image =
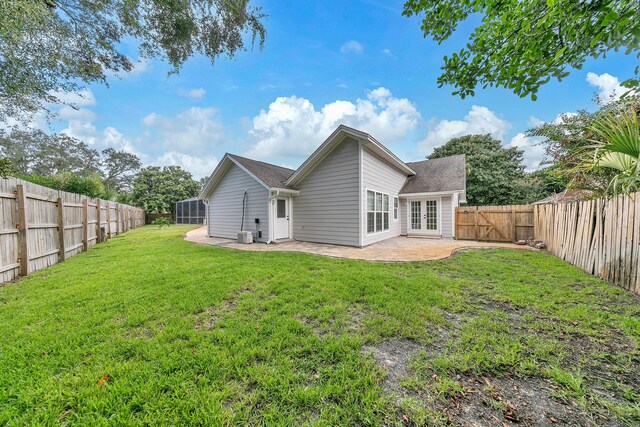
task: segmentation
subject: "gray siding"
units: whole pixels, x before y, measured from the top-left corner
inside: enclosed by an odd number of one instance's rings
[[[451,196],[443,196],[441,199],[441,212],[442,216],[441,221],[441,233],[442,237],[453,237],[452,211],[452,200]]]
[[[267,242],[268,238],[268,200],[269,194],[268,190],[238,166],[233,163],[227,171],[212,193],[209,199],[209,232],[211,236],[236,239],[241,224],[243,195],[245,188],[248,192],[245,209],[244,230],[254,232],[254,239]],[[262,231],[262,239],[258,239],[254,219],[259,218],[260,222],[258,230]]]
[[[363,245],[367,245],[393,237],[401,235],[402,215],[400,210],[398,220],[393,221],[393,197],[397,195],[405,183],[407,175],[397,170],[365,148],[362,151],[363,159],[362,168],[363,172],[362,189],[362,206],[363,212],[362,219]],[[389,194],[389,230],[374,234],[368,235],[366,225],[366,206],[367,190],[371,190]]]
[[[347,138],[330,153],[301,181],[297,187],[301,194],[293,199],[293,238],[302,241],[328,243],[355,246],[359,246],[359,144],[355,139]]]

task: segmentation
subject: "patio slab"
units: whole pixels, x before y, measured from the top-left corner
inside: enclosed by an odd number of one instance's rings
[[[185,240],[195,243],[248,251],[268,251],[301,252],[332,257],[371,261],[392,262],[427,261],[444,259],[449,257],[457,251],[468,249],[495,248],[502,248],[526,250],[536,250],[530,247],[512,244],[469,241],[460,241],[452,239],[441,239],[406,237],[396,237],[361,248],[327,244],[303,242],[293,240],[271,244],[257,243],[247,245],[238,243],[234,240],[206,236],[206,226],[186,233]]]

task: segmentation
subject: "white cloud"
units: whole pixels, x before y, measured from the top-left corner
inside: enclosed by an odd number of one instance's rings
[[[130,71],[123,71],[115,72],[110,70],[105,73],[107,77],[115,77],[123,80],[137,77],[145,73],[151,69],[151,65],[150,61],[138,59],[139,60],[134,60],[131,58],[128,59],[132,62],[132,67]]]
[[[599,75],[589,71],[587,75],[586,80],[589,84],[598,88],[599,90],[598,96],[600,100],[606,104],[612,101],[619,99],[627,90],[620,85],[618,78],[607,73],[604,73]]]
[[[224,130],[223,125],[217,116],[218,111],[214,108],[206,108],[192,107],[173,116],[165,116],[154,113],[148,115],[142,119],[142,124],[148,129],[150,138],[158,142],[165,148],[173,150],[177,147],[200,153],[212,150],[216,145],[222,142]]]
[[[90,89],[86,88],[76,92],[71,92],[55,91],[51,93],[54,96],[59,100],[60,104],[72,105],[76,107],[83,107],[92,106],[96,104],[96,100],[93,93]]]
[[[179,95],[195,100],[199,100],[203,98],[206,94],[206,90],[203,88],[197,88],[186,91],[184,90],[179,91]]]
[[[396,57],[390,49],[386,48],[381,51],[383,55],[384,55],[390,58],[395,59],[396,59]]]
[[[344,54],[353,53],[360,54],[362,53],[364,49],[361,43],[358,42],[354,40],[351,40],[342,45],[341,49],[340,47],[340,52]]]
[[[545,155],[545,147],[540,143],[542,139],[540,138],[527,136],[523,133],[519,133],[514,136],[509,144],[509,147],[514,147],[524,151],[523,159],[526,169],[530,171],[538,169]]]
[[[442,145],[453,138],[471,134],[490,134],[497,139],[503,140],[507,132],[511,126],[508,122],[498,117],[494,112],[483,106],[479,106],[473,105],[463,120],[432,120],[428,125],[427,135],[420,144],[419,148],[422,153],[426,154],[431,152],[434,148]]]
[[[391,144],[405,137],[420,121],[420,115],[415,106],[406,98],[395,98],[388,89],[382,87],[368,92],[367,99],[357,99],[355,103],[348,101],[338,100],[328,104],[317,110],[308,99],[296,97],[280,97],[270,104],[268,110],[263,110],[253,118],[252,127],[249,132],[249,139],[253,144],[247,155],[260,159],[287,158],[288,162],[294,158],[298,161],[309,155],[340,124],[349,125],[371,134],[385,144]]]
[[[162,166],[179,166],[188,171],[197,179],[210,175],[215,168],[219,161],[214,155],[204,156],[193,156],[175,151],[171,151],[163,154],[153,163]]]

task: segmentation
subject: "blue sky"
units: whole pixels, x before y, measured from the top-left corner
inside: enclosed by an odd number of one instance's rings
[[[82,99],[68,95],[81,109],[62,108],[54,127],[84,140],[99,149],[109,146],[139,153],[146,166],[175,164],[185,167],[198,178],[209,174],[226,151],[296,168],[340,122],[352,125],[370,133],[406,161],[419,160],[450,138],[468,133],[491,133],[507,145],[516,145],[524,149],[528,169],[537,168],[543,150],[522,133],[534,123],[555,120],[558,114],[596,108],[594,98],[597,93],[607,100],[619,81],[629,78],[637,58],[616,54],[597,61],[589,61],[582,70],[575,70],[563,83],[551,82],[540,91],[537,101],[522,99],[504,89],[477,90],[475,97],[462,100],[451,95],[452,87],[438,88],[436,82],[444,55],[462,47],[472,27],[472,22],[461,26],[451,39],[441,46],[422,36],[419,19],[402,17],[402,1],[363,0],[346,2],[281,0],[262,3],[266,17],[267,39],[263,50],[255,49],[240,53],[233,59],[220,58],[213,66],[207,58],[195,57],[187,62],[179,75],[167,76],[168,66],[160,61],[139,63],[131,74],[109,78],[109,86],[91,85]],[[133,59],[137,56],[134,42],[122,46]]]

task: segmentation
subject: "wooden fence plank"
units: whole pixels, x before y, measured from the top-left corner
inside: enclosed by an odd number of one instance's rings
[[[19,251],[20,275],[28,275],[30,271],[29,266],[28,224],[27,221],[27,202],[25,190],[23,185],[19,184],[16,188],[16,198],[18,205],[18,217],[19,223],[18,225],[19,233],[18,237],[19,241]]]
[[[133,207],[54,190],[14,178],[0,179],[0,283],[28,274],[65,260],[78,253],[78,249],[86,250],[91,246],[105,240],[100,228],[104,223],[103,208],[107,217],[107,229],[113,229],[111,210],[120,213],[126,212],[128,221],[124,225],[122,216],[118,217],[120,229],[130,230],[142,225],[136,219],[144,216],[143,211]]]

